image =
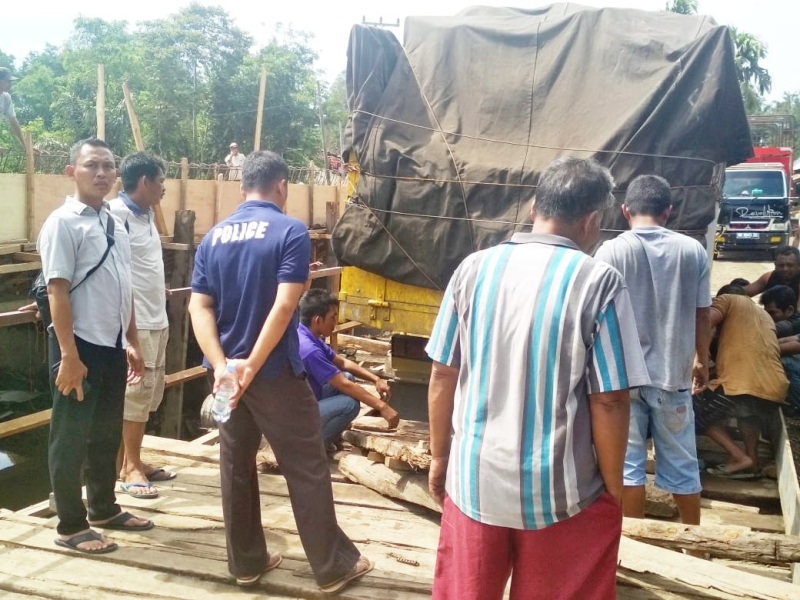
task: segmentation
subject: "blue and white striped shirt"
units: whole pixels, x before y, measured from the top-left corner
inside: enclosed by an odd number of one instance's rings
[[[453,436],[446,482],[446,491],[461,512],[482,523],[519,529],[539,529],[574,515],[593,502],[604,490],[593,447],[588,395],[646,385],[649,381],[625,284],[619,272],[581,252],[573,242],[559,236],[517,233],[508,243],[470,255],[459,265],[446,290],[426,353],[435,361],[460,369],[453,414]]]

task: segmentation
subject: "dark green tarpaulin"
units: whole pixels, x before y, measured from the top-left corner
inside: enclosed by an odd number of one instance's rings
[[[713,219],[723,165],[741,162],[752,154],[749,132],[734,67],[734,51],[728,30],[707,17],[622,9],[591,9],[572,4],[556,4],[538,9],[470,8],[453,17],[408,17],[402,46],[389,31],[356,25],[351,32],[347,76],[351,117],[348,127],[349,150],[355,153],[362,171],[356,195],[333,232],[332,244],[339,261],[398,281],[433,288],[443,288],[459,262],[470,252],[497,244],[531,223],[528,214],[539,175],[555,158],[567,155],[592,156],[612,170],[620,200],[629,182],[640,173],[657,173],[667,178],[673,188],[674,208],[669,227],[699,236]],[[627,227],[617,208],[605,213],[603,226],[609,236]]]

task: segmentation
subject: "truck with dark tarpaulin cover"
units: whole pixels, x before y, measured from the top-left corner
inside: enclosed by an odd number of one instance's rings
[[[347,72],[348,101],[351,113],[347,128],[345,155],[351,174],[348,203],[332,234],[332,247],[343,269],[340,317],[389,330],[422,335],[429,334],[445,286],[460,261],[472,252],[498,244],[531,224],[529,213],[540,173],[555,159],[566,155],[592,157],[610,169],[616,181],[615,195],[618,206],[630,181],[639,174],[656,173],[670,181],[674,206],[668,227],[703,240],[720,198],[725,167],[746,160],[753,153],[734,63],[734,47],[728,29],[703,16],[609,8],[591,9],[570,2],[531,9],[472,7],[450,17],[411,17],[405,21],[403,45],[389,31],[358,25],[351,31]],[[603,214],[603,235],[610,238],[628,227],[617,206]]]

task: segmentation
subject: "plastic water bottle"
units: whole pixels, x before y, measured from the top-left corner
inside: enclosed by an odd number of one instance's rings
[[[235,390],[236,384],[235,363],[228,361],[226,372],[221,376],[218,389],[215,395],[211,413],[214,419],[218,423],[225,423],[230,417],[231,411],[230,400]]]

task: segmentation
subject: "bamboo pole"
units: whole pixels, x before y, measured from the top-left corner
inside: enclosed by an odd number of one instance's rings
[[[104,64],[97,64],[97,92],[96,109],[97,131],[97,138],[101,140],[105,140],[105,79]]]
[[[261,71],[258,102],[258,106],[256,116],[256,123],[254,145],[253,147],[254,151],[260,150],[260,145],[262,126],[264,102],[265,100],[266,80],[267,74],[266,69],[262,67]]]
[[[188,190],[189,167],[188,158],[184,157],[180,161],[181,169],[180,189],[179,204],[179,210],[186,210]]]
[[[136,116],[130,91],[126,83],[122,84],[126,107],[131,125],[133,135],[136,149],[140,152],[144,152],[144,146],[139,123],[137,116]]]
[[[138,119],[135,112],[131,95],[127,84],[123,82],[122,86],[126,107],[130,121],[136,149],[140,152],[144,152],[144,146]],[[159,235],[168,235],[167,227],[160,204],[156,204],[154,208],[155,218],[155,224]]]
[[[31,131],[25,131],[24,134],[26,157],[26,236],[29,241],[35,241],[34,236],[34,204],[35,182],[35,159]]]

